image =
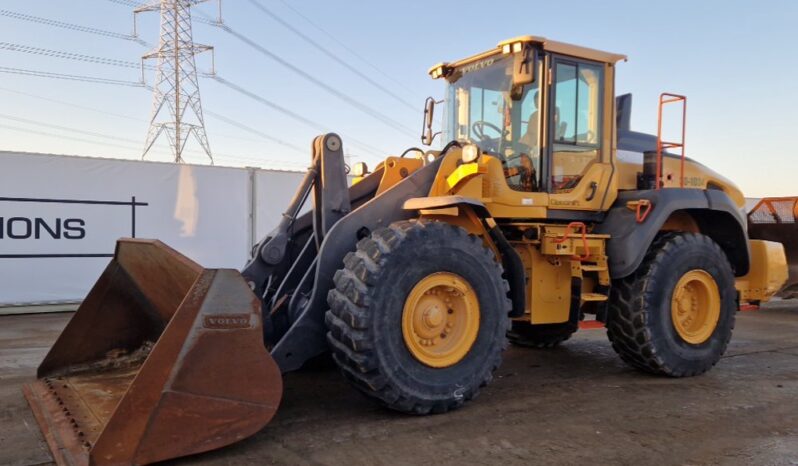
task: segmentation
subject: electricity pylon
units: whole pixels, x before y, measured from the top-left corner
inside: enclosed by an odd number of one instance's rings
[[[153,87],[153,105],[151,119],[142,158],[146,156],[158,138],[164,133],[168,140],[176,163],[184,162],[182,155],[190,135],[194,137],[213,164],[213,159],[206,132],[201,103],[195,56],[200,53],[214,50],[211,46],[195,44],[193,40],[191,14],[191,7],[209,0],[152,0],[134,9],[134,18],[138,13],[160,11],[160,38],[158,48],[144,55],[141,61],[158,58],[155,83]]]

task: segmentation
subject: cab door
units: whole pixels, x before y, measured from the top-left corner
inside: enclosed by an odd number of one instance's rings
[[[605,126],[611,119],[612,109],[606,109],[606,98],[609,93],[605,75],[607,66],[603,64],[561,56],[552,56],[550,67],[547,148],[547,160],[545,176],[545,188],[550,194],[549,203],[550,217],[556,217],[559,212],[565,218],[569,217],[568,211],[600,210],[604,196],[609,186],[612,170],[609,154],[611,149],[611,133]]]

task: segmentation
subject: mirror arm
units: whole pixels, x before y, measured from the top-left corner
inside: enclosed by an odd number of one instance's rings
[[[433,132],[432,127],[434,116],[435,105],[444,102],[435,100],[431,97],[428,97],[425,101],[424,118],[422,130],[421,140],[423,144],[428,146],[431,145],[435,137],[443,132]]]

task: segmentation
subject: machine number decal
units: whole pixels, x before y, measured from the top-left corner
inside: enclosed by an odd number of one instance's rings
[[[704,178],[700,177],[685,177],[684,180],[684,185],[687,186],[700,187],[704,186],[705,182]]]

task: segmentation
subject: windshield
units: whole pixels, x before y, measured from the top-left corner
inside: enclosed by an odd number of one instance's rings
[[[513,189],[525,191],[537,191],[540,168],[539,118],[538,111],[540,99],[536,83],[525,86],[519,100],[511,100],[513,56],[506,55],[499,57],[493,57],[458,68],[448,77],[447,106],[448,138],[477,144],[484,151],[497,156],[504,163],[506,179]]]

